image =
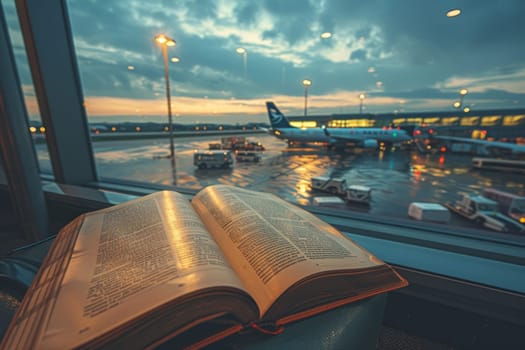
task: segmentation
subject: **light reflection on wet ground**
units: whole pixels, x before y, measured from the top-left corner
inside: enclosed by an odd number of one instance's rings
[[[369,207],[346,205],[347,210],[366,211],[376,216],[406,218],[409,204],[416,201],[442,203],[455,200],[460,192],[479,193],[487,186],[525,196],[525,177],[521,174],[479,171],[470,169],[470,156],[451,154],[430,156],[420,154],[415,151],[378,152],[366,150],[354,150],[342,154],[328,151],[322,148],[308,148],[296,149],[288,148],[285,143],[269,135],[253,135],[250,139],[261,141],[266,148],[261,163],[236,163],[232,169],[198,170],[193,165],[194,150],[207,148],[208,143],[218,141],[220,136],[208,136],[201,138],[176,138],[176,165],[174,170],[169,159],[157,159],[168,153],[168,140],[137,140],[93,142],[98,173],[100,177],[149,182],[197,190],[208,185],[220,183],[274,193],[285,199],[302,204],[310,204],[314,196],[327,195],[322,193],[312,193],[309,186],[311,176],[323,176],[344,177],[349,184],[364,185],[372,188],[372,203]],[[452,215],[451,225],[472,226],[462,219]],[[49,159],[40,159],[44,171],[50,171]]]

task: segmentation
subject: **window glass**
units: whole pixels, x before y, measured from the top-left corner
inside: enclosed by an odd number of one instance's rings
[[[486,116],[481,118],[481,125],[484,126],[490,126],[499,125],[501,122],[501,116]]]
[[[45,134],[45,129],[40,114],[28,61],[14,2],[13,0],[1,0],[6,21],[17,67],[18,73],[24,96],[26,108],[29,120],[29,128],[35,147],[41,173],[52,174],[52,169]]]
[[[424,118],[423,122],[427,124],[435,124],[439,123],[440,119],[439,117],[427,117],[429,118]]]
[[[421,125],[422,121],[422,118],[409,118],[408,117],[407,122],[414,125]]]
[[[525,115],[512,115],[508,116],[505,116],[503,120],[503,125],[506,126],[512,126],[525,125]]]
[[[459,117],[454,116],[452,117],[446,117],[442,118],[441,123],[444,125],[457,125],[458,121],[459,121]]]
[[[478,116],[474,116],[472,117],[465,117],[461,119],[461,125],[468,126],[477,126],[479,123],[480,118]]]
[[[525,113],[525,62],[522,56],[521,1],[510,1],[504,6],[491,1],[466,1],[458,17],[447,17],[449,2],[257,1],[67,1],[98,173],[101,178],[131,180],[197,190],[210,184],[223,183],[274,193],[299,204],[312,204],[315,196],[331,195],[308,187],[312,176],[344,177],[349,185],[363,185],[372,189],[372,202],[364,206],[349,200],[340,210],[365,212],[377,216],[409,219],[408,208],[412,202],[429,202],[447,205],[464,215],[473,203],[465,202],[455,205],[458,194],[479,195],[488,187],[525,196],[525,186],[521,172],[473,167],[473,155],[519,162],[520,152],[511,146],[524,134],[513,127]],[[478,217],[452,214],[449,224],[470,229],[489,230]],[[231,151],[232,165],[221,155],[199,156],[208,151]],[[258,151],[262,157],[236,157],[236,151]],[[477,141],[509,141],[507,145],[481,144]],[[432,213],[411,219],[433,222]],[[495,114],[505,116],[506,123],[491,118]]]

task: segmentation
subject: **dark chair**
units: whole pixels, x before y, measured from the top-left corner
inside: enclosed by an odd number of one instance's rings
[[[1,340],[13,316],[28,288],[32,282],[53,241],[53,236],[39,242],[16,249],[6,256],[0,258],[0,340]]]

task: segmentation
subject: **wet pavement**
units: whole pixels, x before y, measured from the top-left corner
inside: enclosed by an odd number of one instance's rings
[[[344,177],[349,185],[364,185],[372,188],[372,202],[370,206],[354,205],[344,205],[345,210],[365,211],[375,216],[384,217],[408,218],[408,207],[411,202],[432,202],[441,204],[457,199],[460,192],[479,194],[486,186],[525,196],[525,178],[523,174],[473,170],[470,165],[471,157],[467,155],[450,154],[424,155],[412,150],[376,151],[358,149],[348,150],[344,153],[329,151],[322,147],[298,148],[289,148],[286,143],[268,134],[250,135],[249,139],[261,142],[266,148],[259,163],[235,163],[231,169],[197,169],[193,164],[193,155],[196,150],[206,150],[209,143],[219,142],[219,136],[185,137],[175,139],[176,155],[175,165],[170,159],[162,158],[168,154],[169,144],[167,139],[101,141],[93,143],[99,178],[114,178],[176,186],[180,188],[196,190],[211,184],[228,184],[256,190],[272,192],[287,200],[304,205],[311,204],[313,197],[327,194],[310,190],[310,178],[316,176]],[[472,227],[476,226],[452,214],[450,225]],[[50,171],[50,165],[45,153],[40,148],[39,157],[43,171]]]

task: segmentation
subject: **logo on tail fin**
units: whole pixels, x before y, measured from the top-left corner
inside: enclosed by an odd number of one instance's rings
[[[280,124],[283,120],[284,118],[282,114],[274,108],[270,108],[269,111],[272,124],[276,124],[276,125]]]
[[[278,109],[273,102],[268,102],[266,103],[271,126],[274,128],[282,127],[282,128],[286,127],[290,127],[290,125],[288,121],[284,115]]]

